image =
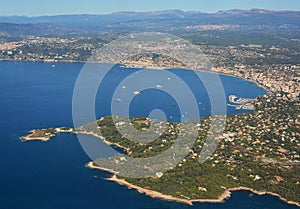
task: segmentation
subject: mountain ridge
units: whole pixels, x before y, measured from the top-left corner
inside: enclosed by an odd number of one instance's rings
[[[98,18],[98,21],[103,21],[112,22],[108,20],[112,20],[122,21],[124,17],[128,19],[132,18],[135,19],[164,18],[179,18],[177,17],[186,18],[190,18],[213,17],[221,17],[235,15],[243,16],[248,15],[248,16],[261,15],[275,15],[288,18],[292,16],[294,18],[300,18],[300,11],[271,10],[267,10],[254,8],[254,9],[247,10],[235,9],[220,11],[213,13],[207,13],[199,11],[192,11],[172,10],[152,11],[146,12],[124,11],[117,12],[108,14],[74,14],[56,15],[32,16],[20,16],[16,15],[12,16],[0,16],[0,22],[15,23],[57,23],[65,21],[69,18],[76,20],[77,17],[84,18]]]
[[[190,11],[186,12],[181,10],[171,10],[144,12],[138,12],[130,11],[107,14],[74,14],[30,17],[24,16],[0,16],[0,36],[26,36],[30,35],[39,36],[48,36],[78,34],[106,32],[126,33],[152,31],[159,32],[170,32],[175,31],[180,32],[185,31],[189,28],[196,28],[205,25],[220,25],[241,26],[252,30],[261,29],[270,26],[277,30],[284,25],[297,30],[300,26],[300,11],[278,11],[258,9],[245,10],[233,9],[232,10],[220,11],[213,13],[204,13],[200,11]]]

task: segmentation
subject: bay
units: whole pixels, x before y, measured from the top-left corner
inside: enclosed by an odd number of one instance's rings
[[[295,206],[289,205],[275,197],[268,195],[260,196],[256,195],[250,196],[250,192],[242,191],[234,192],[231,198],[224,203],[196,203],[193,207],[178,203],[159,200],[148,197],[134,190],[130,190],[123,186],[105,180],[110,174],[86,168],[85,164],[90,160],[81,147],[75,135],[69,134],[59,134],[47,143],[35,141],[24,143],[20,141],[19,136],[26,135],[28,130],[41,128],[67,126],[72,128],[72,96],[76,80],[83,66],[83,63],[55,63],[55,68],[52,63],[0,61],[0,163],[0,208],[7,209],[46,209],[50,208],[65,209],[99,208],[108,209],[130,209],[203,208],[213,209],[218,208],[273,208],[298,208]],[[106,91],[98,93],[96,104],[97,117],[105,116],[110,114],[110,104],[114,88],[109,88],[115,85],[126,76],[138,71],[140,69],[126,69],[117,67],[108,77],[107,82],[103,84]],[[231,94],[253,98],[268,92],[258,87],[253,83],[238,78],[220,75],[227,96]],[[161,103],[157,104],[153,99],[145,97],[135,101],[131,115],[147,115],[151,108],[164,104],[172,105],[173,103],[162,95]],[[175,69],[176,74],[187,80],[193,76],[187,71]],[[199,82],[189,84],[195,89],[194,94],[204,92],[202,88],[198,86]],[[209,106],[204,99],[199,98],[203,104],[202,108],[207,108],[207,113],[203,109],[201,115],[209,114]],[[228,107],[228,113],[240,113],[244,111]],[[176,115],[176,107],[172,113],[172,108],[167,109],[171,114]],[[140,103],[147,104],[145,108],[138,107]],[[98,140],[87,136],[87,140]]]

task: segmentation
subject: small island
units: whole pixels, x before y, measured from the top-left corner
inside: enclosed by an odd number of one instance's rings
[[[25,136],[20,137],[21,140],[24,141],[40,140],[41,141],[49,141],[52,137],[56,136],[57,133],[74,133],[74,129],[72,128],[60,127],[62,128],[49,128],[37,130],[29,130],[30,134],[29,134]]]

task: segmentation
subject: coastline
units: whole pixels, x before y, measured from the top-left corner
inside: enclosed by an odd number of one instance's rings
[[[225,72],[220,72],[215,69],[217,68],[212,68],[216,70],[211,71],[201,71],[204,72],[208,72],[217,74],[222,75],[229,76],[237,78],[243,79],[247,81],[255,84],[266,91],[270,94],[272,91],[270,89],[257,81],[251,79],[245,78],[241,76],[236,75]],[[200,71],[199,69],[198,71]]]
[[[214,203],[219,203],[223,202],[230,197],[232,192],[237,191],[249,191],[255,194],[260,195],[272,195],[289,204],[295,205],[300,207],[300,203],[291,201],[289,201],[278,194],[270,192],[264,191],[258,191],[251,188],[245,187],[239,187],[229,188],[224,191],[217,199],[186,199],[174,197],[170,195],[166,195],[162,193],[148,189],[143,188],[130,183],[122,179],[117,178],[114,174],[113,176],[107,179],[107,180],[115,182],[128,187],[129,188],[134,189],[144,194],[153,198],[157,198],[169,201],[174,201],[184,203],[189,205],[193,205],[193,203],[199,202],[203,203],[207,202]],[[129,152],[130,150],[118,144],[109,142],[103,137],[93,132],[79,131],[71,130],[73,131],[64,131],[59,128],[55,128],[56,132],[54,135],[54,137],[57,133],[64,132],[76,134],[82,134],[91,135],[100,139],[104,142],[109,145],[114,145]],[[200,71],[205,72],[219,74],[243,79],[253,83],[267,91],[269,93],[271,93],[271,90],[254,80],[244,78],[237,75],[233,75],[233,74],[215,71]],[[27,136],[19,137],[25,141],[30,141],[35,140],[46,141],[50,140],[53,136],[41,137],[30,137],[30,135],[34,133],[35,130],[30,130],[31,134]],[[91,162],[86,165],[90,168],[108,172],[113,173],[111,170],[92,165]],[[8,61],[39,62],[52,63],[65,62],[69,62],[69,61],[56,61],[50,62],[44,61],[10,60],[6,60]],[[156,69],[155,67],[151,67],[143,66],[150,69]],[[131,66],[134,68],[140,68],[135,66]],[[70,61],[72,63],[77,63],[74,61]],[[163,70],[162,68],[157,70]],[[186,69],[182,68],[185,70],[190,70]],[[77,62],[80,63],[80,61]],[[59,131],[56,130],[59,129]]]
[[[51,138],[55,136],[59,133],[68,133],[77,134],[90,135],[100,139],[101,140],[108,145],[111,146],[113,145],[121,149],[122,149],[128,153],[130,153],[130,149],[127,148],[117,143],[112,143],[106,140],[105,137],[104,137],[93,132],[81,131],[77,131],[72,128],[66,129],[64,128],[66,127],[62,127],[58,128],[52,128],[56,131],[55,132],[46,136],[34,136],[35,133],[41,130],[35,130],[37,129],[30,130],[28,135],[19,137],[23,142],[29,141],[33,141],[37,140],[45,142],[50,140]],[[45,129],[40,129],[43,130]]]
[[[105,143],[110,146],[114,145],[115,146],[124,150],[128,153],[130,153],[130,149],[126,148],[127,147],[121,146],[121,145],[117,143],[113,143],[106,140],[105,137],[104,137],[93,132],[81,131],[74,131],[71,133],[78,134],[90,135],[100,139]]]
[[[156,198],[168,201],[174,201],[190,205],[193,205],[193,203],[222,203],[231,197],[232,192],[239,191],[249,191],[255,194],[260,195],[270,195],[274,196],[287,203],[293,205],[300,207],[300,203],[292,201],[289,201],[278,194],[272,192],[264,191],[258,191],[251,188],[245,187],[237,187],[229,188],[225,189],[223,193],[219,195],[217,199],[186,199],[170,196],[172,195],[166,195],[162,193],[152,190],[143,188],[130,183],[123,179],[119,179],[114,173],[114,171],[98,166],[93,165],[93,162],[89,162],[85,166],[91,169],[95,169],[113,174],[113,176],[109,178],[105,179],[119,184],[127,187],[130,189],[134,189],[141,193],[145,193],[144,194],[153,198]]]
[[[118,183],[118,184],[126,186],[131,189],[134,189],[140,192],[140,193],[144,193],[144,194],[153,198],[157,198],[169,201],[174,201],[184,203],[190,205],[192,205],[192,202],[189,200],[187,200],[179,198],[174,197],[170,195],[165,195],[159,192],[143,188],[130,183],[122,179],[117,178],[115,174],[111,177],[106,179],[106,180]],[[93,165],[93,162],[90,162],[86,164],[86,167],[93,169],[95,169],[108,172],[113,174],[115,172],[109,169],[108,169]]]
[[[113,170],[98,166],[93,165],[93,162],[88,162],[85,166],[91,169],[95,169],[113,174],[112,177],[106,179],[106,180],[118,183],[118,184],[123,185],[131,189],[134,189],[144,194],[153,198],[156,198],[168,201],[173,201],[191,205],[198,202],[201,203],[221,203],[230,198],[232,192],[237,191],[249,191],[255,194],[260,195],[270,195],[274,196],[287,203],[293,205],[300,207],[300,203],[288,200],[276,193],[265,191],[258,191],[254,189],[246,187],[239,187],[229,188],[225,189],[223,193],[219,195],[217,199],[186,199],[175,197],[168,195],[152,190],[143,188],[136,185],[130,183],[123,179],[118,179]],[[63,133],[84,134],[91,135],[100,139],[105,143],[109,145],[114,145],[130,153],[130,150],[118,144],[109,142],[103,137],[96,134],[92,132],[81,131],[77,132],[72,129],[68,129],[68,130],[60,128],[55,128],[56,133],[45,137],[29,137],[38,130],[30,130],[30,135],[20,137],[24,142],[29,141],[39,140],[45,142],[49,140],[53,137],[58,133]]]
[[[69,64],[76,63],[84,63],[88,61],[72,60],[23,60],[7,59],[0,59],[0,61],[15,62],[26,62],[41,63],[54,63],[52,64],[59,63],[71,63]]]
[[[113,174],[112,177],[106,179],[106,180],[118,183],[118,184],[123,185],[131,189],[134,189],[144,194],[153,198],[156,198],[168,201],[173,201],[191,205],[198,202],[201,203],[221,203],[230,198],[232,192],[237,191],[249,191],[255,194],[260,195],[270,195],[274,196],[287,203],[293,205],[300,207],[300,203],[288,200],[276,193],[265,191],[258,191],[254,189],[246,187],[237,187],[229,188],[225,189],[223,193],[219,195],[217,199],[187,199],[175,197],[168,195],[152,190],[143,188],[136,185],[130,183],[123,179],[118,179],[113,170],[98,166],[94,166],[93,162],[88,162],[85,166],[91,169],[95,169]],[[51,135],[44,137],[29,137],[38,130],[30,130],[30,135],[20,137],[24,142],[28,141],[39,140],[45,142],[49,140],[53,137],[58,133],[63,133],[84,134],[91,135],[100,139],[105,143],[109,145],[114,145],[120,148],[125,150],[126,152],[130,152],[130,150],[118,144],[109,142],[103,137],[92,132],[80,131],[76,131],[73,129],[55,128],[55,133]]]
[[[246,80],[255,84],[269,93],[271,93],[271,90],[267,87],[257,81],[251,79],[236,75],[225,72],[221,72],[217,70],[219,67],[217,68],[213,67],[214,70],[207,71],[203,70],[191,69],[186,68],[183,66],[158,66],[152,65],[132,64],[120,63],[118,64],[126,68],[143,68],[161,70],[175,69],[192,70],[202,72],[217,74],[222,75],[229,76]],[[223,67],[222,67],[223,69],[225,68]]]

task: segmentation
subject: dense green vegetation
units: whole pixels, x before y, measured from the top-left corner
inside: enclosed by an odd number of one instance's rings
[[[253,113],[247,113],[239,115],[229,115],[227,118],[227,126],[224,132],[225,134],[220,140],[218,148],[215,152],[205,163],[201,164],[198,161],[201,148],[205,140],[210,121],[210,116],[203,119],[199,128],[199,136],[190,153],[174,168],[164,173],[162,177],[156,177],[136,179],[125,178],[129,182],[139,186],[157,191],[177,197],[189,199],[215,199],[224,192],[225,188],[230,188],[242,186],[252,188],[258,191],[267,191],[276,193],[289,200],[300,202],[299,195],[300,174],[299,153],[299,102],[296,100],[284,100],[280,97],[273,95],[267,95],[259,98],[256,104],[257,110]],[[162,152],[170,147],[176,139],[178,129],[178,124],[172,123],[168,123],[168,127],[165,132],[156,140],[146,144],[129,141],[126,137],[122,137],[115,127],[111,117],[106,117],[91,125],[82,128],[100,133],[109,141],[130,149],[129,156],[139,158],[153,156]],[[136,128],[140,129],[149,127],[145,118],[133,118],[132,122]],[[176,134],[170,134],[172,129]]]

